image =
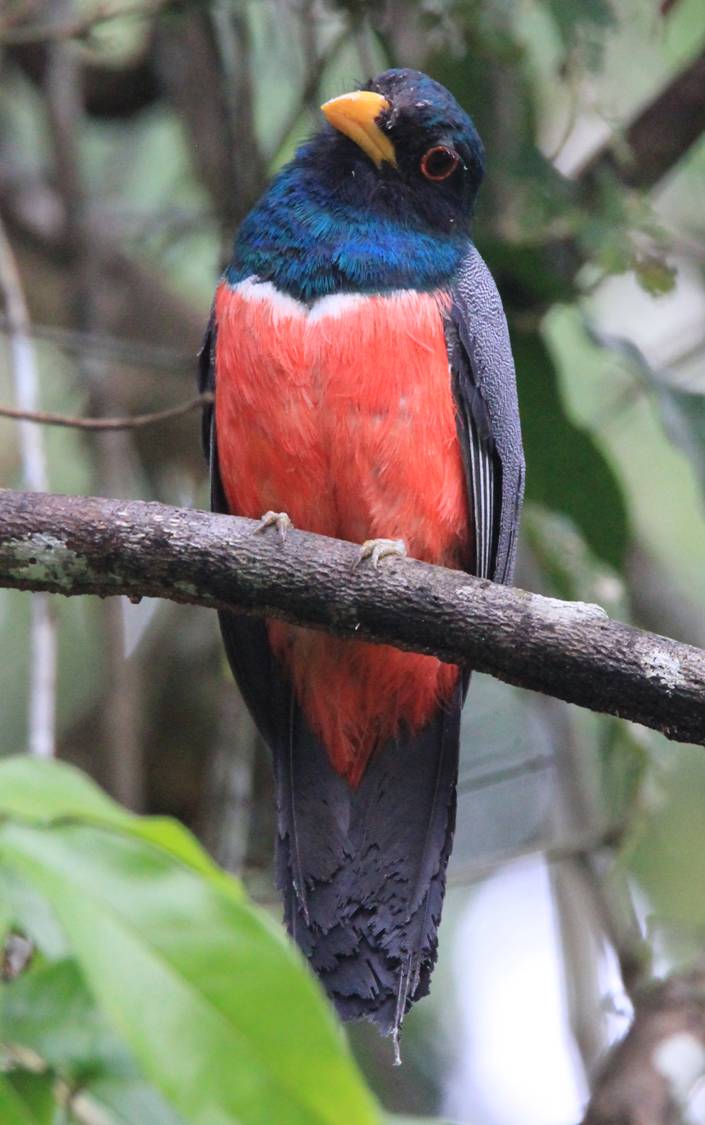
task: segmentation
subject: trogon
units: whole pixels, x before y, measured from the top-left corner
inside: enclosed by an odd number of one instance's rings
[[[200,363],[201,388],[215,393],[203,419],[215,510],[353,541],[370,567],[396,552],[505,583],[512,577],[525,472],[513,364],[503,307],[491,275],[471,239],[471,215],[484,170],[484,149],[472,121],[444,87],[413,69],[391,69],[359,89],[323,104],[324,125],[279,173],[238,230],[231,259],[217,289]],[[288,926],[344,1019],[368,1018],[396,1038],[405,1011],[429,990],[455,817],[460,715],[468,681],[466,671],[430,657],[228,612],[219,617],[227,654],[242,695],[273,755],[278,818],[277,871]]]

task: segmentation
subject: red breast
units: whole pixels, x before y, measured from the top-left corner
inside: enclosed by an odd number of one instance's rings
[[[265,510],[287,511],[296,527],[358,542],[371,538],[404,538],[411,557],[460,568],[471,548],[467,497],[443,327],[445,295],[402,291],[382,296],[339,295],[323,298],[310,308],[264,284],[249,280],[233,288],[222,282],[216,296],[216,421],[220,473],[231,512],[257,519]],[[336,769],[357,785],[374,746],[392,737],[402,721],[416,728],[425,724],[456,683],[458,670],[431,657],[349,641],[271,621],[268,632],[274,649],[288,666],[306,717],[325,745]]]

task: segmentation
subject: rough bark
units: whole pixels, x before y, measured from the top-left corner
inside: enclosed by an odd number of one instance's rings
[[[0,495],[0,586],[66,594],[151,596],[216,608],[230,608],[435,655],[493,675],[501,680],[647,725],[676,740],[705,744],[705,651],[611,620],[599,606],[557,601],[409,559],[353,568],[360,550],[355,545],[293,530],[283,543],[275,532],[253,535],[253,521],[149,503],[2,491]]]

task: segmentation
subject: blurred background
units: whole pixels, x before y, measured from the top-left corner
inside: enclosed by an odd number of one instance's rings
[[[193,396],[195,356],[234,230],[269,178],[317,123],[319,103],[392,65],[419,66],[447,85],[475,119],[488,151],[488,171],[476,218],[476,240],[497,278],[512,329],[527,457],[527,503],[517,584],[561,598],[595,601],[623,620],[705,647],[705,142],[705,9],[701,0],[258,0],[4,0],[0,5],[0,253],[5,297],[15,260],[28,307],[30,347],[21,363],[0,352],[0,402],[84,416],[138,414],[177,405]],[[350,1032],[355,1050],[382,1103],[398,1112],[436,1113],[475,1125],[566,1125],[579,1119],[595,1064],[629,1024],[632,989],[652,972],[663,974],[688,963],[705,945],[705,754],[631,725],[475,677],[464,719],[459,820],[434,989],[404,1025],[404,1067],[390,1068],[390,1046],[365,1027]],[[80,765],[134,810],[175,814],[195,830],[222,864],[244,877],[253,897],[279,915],[271,874],[273,819],[270,767],[226,670],[214,614],[161,602],[44,601],[0,590],[0,754],[51,750]],[[160,425],[105,434],[23,425],[0,418],[0,484],[208,506],[196,412]],[[705,1122],[705,1097],[695,1097],[690,1118]]]

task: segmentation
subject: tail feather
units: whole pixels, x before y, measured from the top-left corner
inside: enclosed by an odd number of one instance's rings
[[[321,979],[343,1020],[370,1019],[386,1034],[397,1035],[402,1020],[412,1003],[427,993],[437,953],[437,936],[455,820],[460,714],[466,683],[460,682],[451,701],[420,731],[405,730],[374,753],[356,790],[332,768],[328,756],[298,707],[289,681],[270,650],[263,622],[226,613],[220,619],[228,656],[245,699],[273,753],[278,816],[277,881],[283,896],[286,925]]]
[[[344,1019],[371,1018],[386,1033],[395,1033],[412,1002],[427,993],[437,950],[437,937],[454,826],[461,688],[456,697],[421,731],[404,733],[375,754],[357,791],[350,788],[331,767],[323,748],[301,720],[294,754],[287,770],[277,769],[279,812],[278,866],[288,927],[311,961]],[[295,887],[294,869],[299,864],[306,889],[304,902]]]

